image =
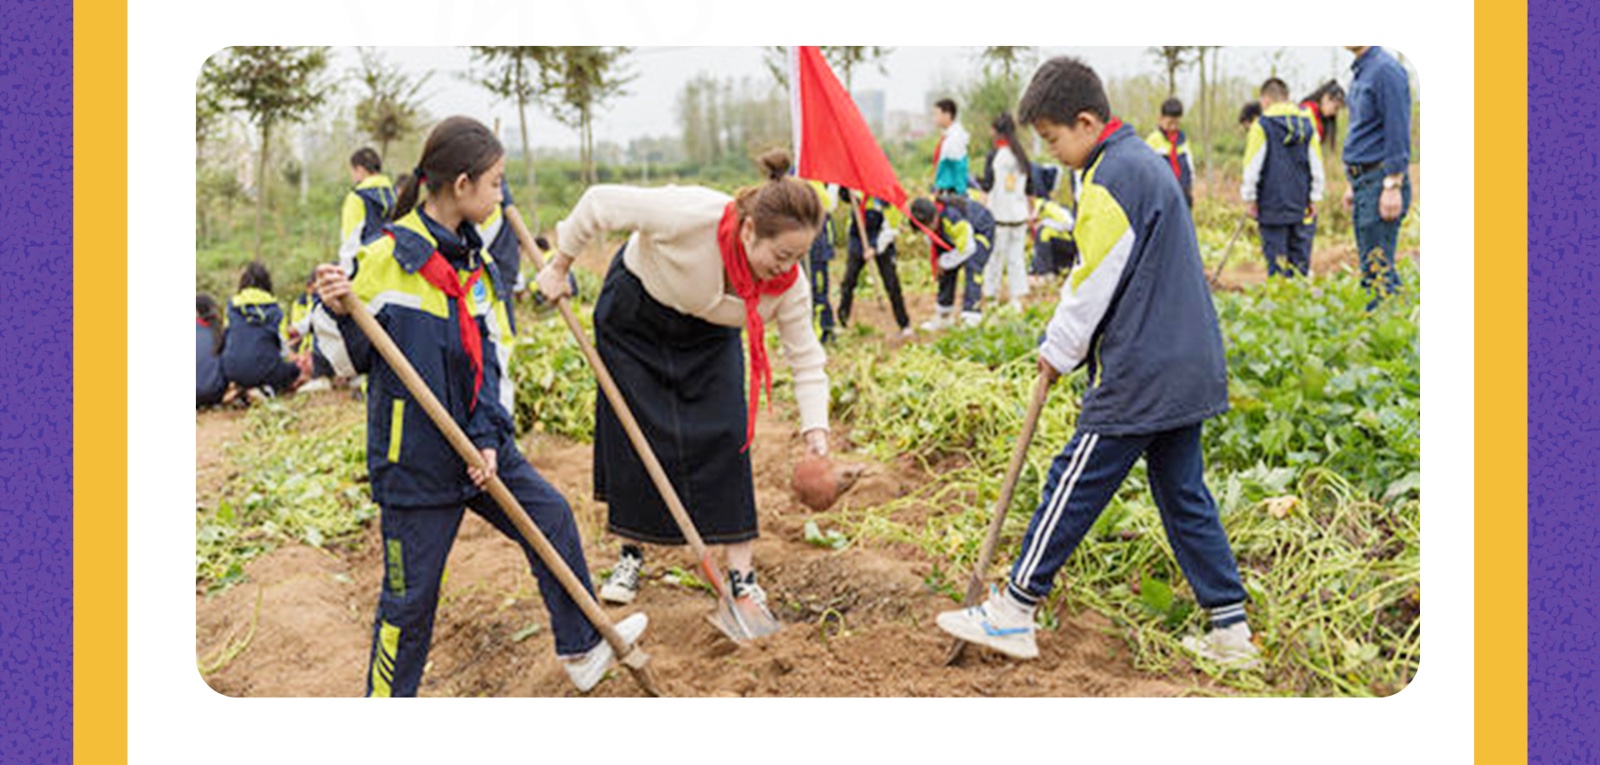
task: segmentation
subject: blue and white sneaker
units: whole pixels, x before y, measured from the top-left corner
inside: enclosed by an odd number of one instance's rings
[[[964,609],[942,612],[935,619],[940,628],[959,639],[990,648],[1008,656],[1019,659],[1035,659],[1039,654],[1035,639],[1035,628],[1032,610],[1015,603],[997,592],[991,587],[989,598],[979,605]]]

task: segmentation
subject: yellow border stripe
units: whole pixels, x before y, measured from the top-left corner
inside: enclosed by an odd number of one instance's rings
[[[1479,132],[1476,144],[1475,311],[1475,514],[1475,745],[1477,762],[1523,763],[1527,756],[1527,183],[1527,6],[1523,0],[1477,3],[1475,23],[1475,123]]]
[[[127,321],[127,9],[124,1],[76,0],[73,10],[74,38],[74,190],[94,187],[95,194],[74,194],[74,334],[73,338],[74,504],[74,762],[122,762],[127,760],[127,349],[124,327]]]

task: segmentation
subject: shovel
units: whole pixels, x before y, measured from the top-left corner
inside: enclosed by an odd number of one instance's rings
[[[985,578],[1000,537],[1004,521],[1043,408],[1048,398],[1050,381],[1042,375],[1036,381],[1033,398],[1026,413],[995,507],[993,516],[976,565],[971,575],[963,603],[964,607],[974,605],[983,593]],[[955,639],[949,649],[944,664],[950,666],[959,662],[967,646],[967,641]]]
[[[584,615],[612,648],[619,663],[628,669],[645,693],[651,696],[662,695],[648,666],[649,656],[641,649],[624,641],[589,592],[540,530],[534,525],[524,509],[498,476],[494,474],[487,482],[487,490],[530,544],[539,558],[573,599]],[[380,325],[364,303],[347,294],[342,305],[458,454],[471,467],[482,470],[485,466],[482,454],[455,422],[388,334]]]
[[[1238,224],[1225,246],[1223,256],[1214,270],[1209,280],[1212,285],[1217,284],[1221,274],[1227,262],[1234,244],[1240,236],[1246,225],[1247,217],[1241,216]]]
[[[759,605],[747,603],[743,606],[734,598],[722,573],[710,554],[605,364],[590,341],[567,299],[563,297],[557,305],[564,320],[594,372],[598,382],[671,514],[699,562],[700,569],[716,592],[718,603],[716,610],[706,618],[732,641],[740,644],[767,636],[781,629],[782,625]],[[536,268],[543,269],[543,259],[515,209],[507,209],[508,219],[529,252]]]

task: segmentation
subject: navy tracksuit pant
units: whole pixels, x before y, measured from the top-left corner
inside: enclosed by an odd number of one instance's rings
[[[1199,423],[1187,427],[1145,435],[1113,436],[1079,430],[1050,465],[1041,502],[1029,523],[1020,554],[1013,566],[1008,587],[1012,596],[1027,604],[1039,604],[1051,591],[1056,574],[1093,525],[1140,456],[1146,457],[1149,483],[1175,556],[1200,605],[1210,611],[1212,627],[1224,627],[1245,619],[1242,605],[1246,594],[1214,500],[1204,483]]]
[[[1269,276],[1309,275],[1312,249],[1316,223],[1274,224],[1258,224]]]
[[[381,506],[381,526],[385,565],[367,677],[367,696],[416,696],[426,662],[445,563],[465,510],[461,504],[415,507]],[[567,501],[530,466],[515,447],[501,450],[497,468],[500,478],[588,590],[593,591],[576,524]],[[598,644],[601,637],[488,492],[479,492],[465,504],[524,549],[550,616],[558,656],[582,654]]]

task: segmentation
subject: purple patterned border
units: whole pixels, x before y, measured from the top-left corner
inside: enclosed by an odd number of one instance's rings
[[[1600,50],[1600,6],[1588,0],[1535,0],[1529,3],[1528,52],[1528,571],[1528,750],[1530,763],[1595,762],[1600,746],[1600,498],[1600,474],[1593,463],[1600,452],[1600,399],[1595,386],[1600,373],[1600,301],[1594,267],[1600,264],[1600,187],[1597,183],[1600,137],[1600,89],[1596,89],[1596,52]],[[1479,140],[1501,140],[1492,126],[1479,125]]]
[[[0,18],[6,19],[5,43],[0,46],[0,187],[6,191],[0,205],[0,335],[0,483],[0,758],[9,762],[66,763],[72,760],[72,533],[72,181],[73,5],[67,0],[0,0]],[[103,508],[119,514],[124,508]]]

